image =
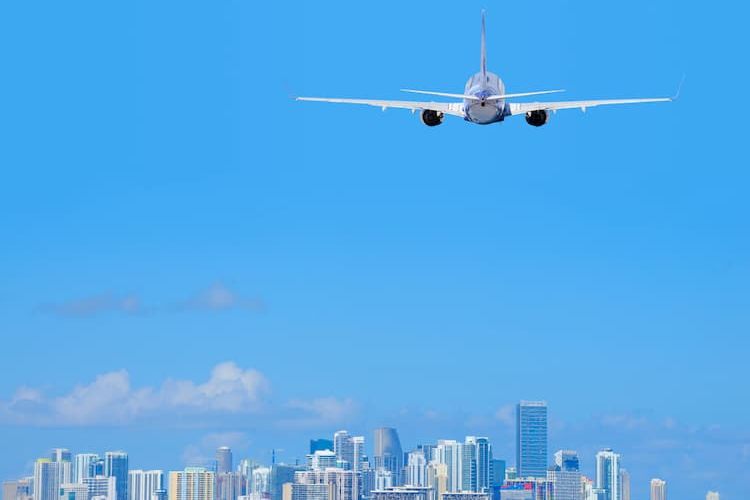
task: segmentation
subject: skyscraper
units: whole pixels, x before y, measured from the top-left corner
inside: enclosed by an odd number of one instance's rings
[[[463,453],[462,452],[462,444],[454,440],[439,440],[434,451],[434,461],[445,466],[447,478],[446,489],[447,492],[456,492],[462,490],[463,469],[462,464]]]
[[[333,452],[336,453],[336,459],[343,462],[343,468],[351,470],[354,470],[354,443],[351,436],[348,431],[342,431],[337,431],[333,436]]]
[[[374,430],[374,459],[376,469],[382,468],[391,472],[394,476],[396,485],[400,484],[400,476],[403,465],[403,453],[397,431],[393,428],[383,427]]]
[[[630,482],[630,474],[626,469],[622,468],[620,470],[620,485],[619,485],[621,493],[620,500],[631,500],[631,495],[630,491],[631,487]]]
[[[88,488],[86,484],[78,483],[65,483],[60,485],[60,500],[89,500]]]
[[[604,500],[621,500],[620,473],[620,455],[614,452],[610,449],[606,449],[597,453],[596,458],[596,488],[604,491]]]
[[[517,405],[516,418],[516,465],[519,478],[535,477],[546,478],[548,454],[547,444],[548,434],[548,410],[546,402],[532,401],[522,401]]]
[[[163,471],[159,470],[151,470],[147,471],[141,470],[131,470],[128,474],[128,484],[129,500],[151,500],[156,490],[165,489],[166,485]]]
[[[39,459],[35,462],[34,473],[34,481],[33,496],[34,500],[58,500],[60,486],[61,484],[61,462],[54,462],[49,459]]]
[[[74,471],[73,478],[76,483],[82,483],[84,478],[97,475],[96,473],[92,474],[91,471],[91,464],[100,459],[99,455],[90,453],[84,453],[80,454],[76,454],[74,458]],[[103,475],[103,470],[98,473]]]
[[[116,478],[116,489],[117,495],[116,500],[129,500],[128,487],[128,473],[129,469],[128,462],[128,454],[122,451],[111,451],[105,453],[105,476]]]
[[[73,478],[73,474],[71,458],[71,452],[65,448],[53,448],[50,454],[50,459],[51,461],[59,464],[60,483],[71,483]]]
[[[407,462],[405,483],[409,486],[422,487],[427,486],[427,462],[423,450],[417,450],[408,453],[408,458]]]
[[[666,483],[663,479],[655,478],[650,481],[650,500],[666,500]]]
[[[202,467],[188,467],[181,471],[171,471],[169,474],[169,485],[168,492],[169,500],[214,500],[215,484],[215,476],[214,472]]]
[[[321,495],[325,492],[324,500],[359,500],[359,491],[358,474],[352,471],[335,468],[330,468],[325,470],[311,471],[300,471],[295,473],[292,494],[294,500],[321,500]],[[321,488],[322,484],[326,486],[326,489]]]
[[[112,476],[96,476],[83,479],[83,483],[87,485],[89,498],[92,500],[97,499],[116,500],[118,494],[116,477]]]
[[[492,448],[487,437],[476,437],[476,490],[480,492],[486,492],[490,490],[491,484],[491,472]]]
[[[455,491],[468,491],[473,492],[477,491],[477,439],[473,436],[467,436],[461,450],[461,478],[460,489]]]
[[[232,452],[230,448],[226,446],[220,446],[216,451],[215,457],[216,461],[216,473],[225,473],[232,472],[233,466]]]
[[[352,469],[356,472],[360,472],[367,464],[367,457],[365,453],[365,436],[353,436],[351,440],[353,452],[353,460]]]
[[[559,450],[554,454],[555,464],[547,473],[547,478],[553,483],[555,500],[581,500],[581,476],[578,456],[577,452],[570,450]]]
[[[491,459],[491,486],[493,491],[501,486],[505,480],[506,470],[506,461],[498,459]]]
[[[295,482],[294,481],[295,472],[302,470],[304,467],[282,464],[274,464],[271,468],[270,477],[271,500],[282,500],[283,492],[283,484]]]
[[[224,472],[222,473],[217,473],[215,477],[216,485],[216,500],[235,500],[243,494],[242,491],[243,483],[242,478],[238,472]],[[270,493],[269,483],[268,479],[270,475],[270,469],[266,468],[262,468],[267,471],[265,485],[266,488],[264,492],[268,497]],[[262,499],[262,492],[257,497]],[[252,471],[254,473],[261,468]]]

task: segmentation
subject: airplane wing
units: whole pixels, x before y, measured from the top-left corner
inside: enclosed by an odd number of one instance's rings
[[[463,103],[418,102],[414,101],[402,101],[380,100],[358,99],[326,98],[308,97],[297,97],[296,100],[303,101],[338,103],[368,105],[381,108],[384,110],[390,108],[399,108],[412,110],[412,112],[424,110],[430,110],[459,117],[464,119]]]
[[[508,103],[510,115],[524,114],[529,112],[545,110],[548,111],[554,111],[566,109],[580,109],[585,112],[587,108],[606,105],[634,104],[641,103],[670,102],[674,98],[640,98],[636,99],[620,99],[598,100],[567,101],[555,102],[514,103]]]

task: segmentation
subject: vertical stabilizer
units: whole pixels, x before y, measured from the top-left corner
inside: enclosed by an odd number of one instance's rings
[[[482,10],[481,43],[481,71],[483,82],[487,82],[486,48],[485,19],[485,12],[486,11]]]

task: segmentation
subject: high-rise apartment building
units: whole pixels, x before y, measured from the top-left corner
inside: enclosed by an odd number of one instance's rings
[[[91,500],[97,499],[116,500],[118,495],[117,484],[117,480],[115,476],[103,476],[99,476],[84,478],[82,483],[87,485],[89,498]]]
[[[82,483],[84,478],[96,476],[98,471],[92,471],[92,464],[100,459],[99,454],[85,453],[84,453],[74,455],[74,464],[73,478],[75,483]],[[104,470],[100,470],[97,475],[102,475]]]
[[[333,443],[334,441],[334,450],[337,460],[343,462],[343,467],[350,470],[354,470],[354,450],[351,435],[345,430],[341,430],[334,433]]]
[[[423,487],[427,486],[427,460],[422,450],[417,450],[408,453],[405,482],[406,486]]]
[[[216,500],[237,500],[238,497],[243,495],[244,478],[238,472],[225,472],[221,473],[217,473],[215,477],[216,485],[216,493],[215,491]],[[270,468],[257,468],[253,472],[263,469],[266,471],[265,480],[263,485],[265,489],[252,497],[259,499],[270,497]]]
[[[491,468],[490,475],[491,487],[493,491],[500,487],[505,480],[506,472],[506,460],[496,459],[493,458],[491,461]]]
[[[82,483],[65,483],[60,485],[60,493],[59,500],[89,500],[89,494],[87,485]]]
[[[367,457],[365,451],[365,436],[354,436],[351,438],[353,453],[353,460],[352,469],[356,472],[360,472],[363,468],[367,467]]]
[[[35,462],[34,473],[33,500],[58,500],[61,480],[63,462],[56,462],[46,458],[42,458]]]
[[[473,436],[467,436],[461,448],[461,476],[460,489],[451,491],[462,491],[477,492],[477,439]]]
[[[275,464],[271,467],[270,478],[271,500],[282,500],[283,494],[283,484],[294,482],[295,472],[305,469],[301,466],[280,464]]]
[[[169,474],[169,481],[168,496],[169,500],[215,500],[215,473],[203,467],[188,467],[181,471],[171,471]]]
[[[533,477],[546,478],[548,459],[548,408],[546,402],[536,401],[521,401],[516,407],[516,465],[519,478],[528,478]]]
[[[650,500],[666,500],[666,492],[667,490],[666,481],[658,478],[653,478],[650,483]]]
[[[330,468],[325,470],[307,471],[300,471],[295,473],[292,489],[292,500],[320,500],[321,495],[325,494],[325,500],[359,500],[359,491],[358,474],[352,471],[338,468]]]
[[[631,500],[631,486],[630,475],[628,471],[624,468],[620,468],[620,477],[619,486],[621,494],[620,495],[620,500]]]
[[[554,488],[555,500],[581,500],[582,495],[580,465],[577,452],[570,450],[560,450],[555,453],[554,458],[555,465],[547,471],[547,479],[551,481]]]
[[[404,458],[398,434],[395,428],[386,427],[375,429],[374,434],[374,463],[376,469],[382,468],[391,472],[395,480],[395,485],[400,485],[400,476]]]
[[[445,465],[447,477],[446,492],[456,492],[462,490],[463,468],[462,463],[463,455],[462,444],[454,440],[439,440],[435,449],[433,458],[435,463]]]
[[[127,452],[119,451],[111,451],[105,453],[105,468],[104,475],[108,477],[114,477],[116,480],[116,489],[117,493],[116,500],[129,500],[128,487],[128,473],[129,469]]]
[[[476,437],[476,474],[477,478],[476,487],[476,491],[481,492],[486,492],[490,490],[491,485],[492,449],[491,445],[487,437]]]
[[[596,458],[596,488],[604,491],[604,500],[622,500],[621,497],[622,488],[620,486],[620,455],[614,452],[610,449],[606,449],[597,453]]]
[[[130,470],[128,474],[128,484],[129,500],[151,500],[156,490],[166,489],[164,472],[161,470],[151,470],[147,471],[141,470]]]
[[[50,460],[60,464],[59,468],[60,480],[60,484],[69,484],[73,482],[73,465],[71,452],[65,448],[52,448],[50,455]]]
[[[226,446],[222,446],[217,449],[215,454],[216,466],[216,472],[220,474],[221,473],[228,473],[233,471],[233,463],[232,452],[230,448]]]

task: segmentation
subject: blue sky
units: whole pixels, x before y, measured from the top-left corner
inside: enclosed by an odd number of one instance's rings
[[[595,450],[609,445],[620,450],[640,496],[653,475],[666,478],[675,497],[690,500],[717,488],[727,500],[750,497],[750,405],[746,402],[750,283],[746,143],[748,130],[740,91],[747,80],[745,6],[660,2],[471,2],[73,2],[4,3],[0,8],[0,135],[0,229],[0,328],[4,366],[0,384],[0,479],[27,473],[30,462],[54,445],[81,451],[126,448],[134,466],[172,468],[203,457],[216,445],[230,443],[242,454],[267,461],[274,446],[287,461],[303,455],[307,440],[344,428],[370,436],[373,426],[397,425],[404,445],[467,434],[490,435],[498,457],[514,461],[508,406],[520,399],[548,399],[552,411],[551,448],[577,448],[590,475]],[[401,99],[401,87],[458,92],[479,63],[479,10],[488,9],[488,63],[514,92],[566,87],[569,99],[671,95],[685,72],[683,95],[676,104],[560,112],[542,129],[532,129],[521,119],[483,128],[450,119],[431,130],[408,112],[293,102],[293,94]]]

